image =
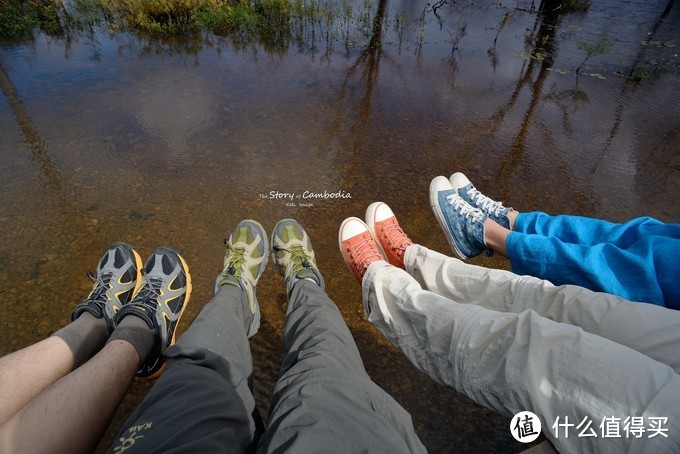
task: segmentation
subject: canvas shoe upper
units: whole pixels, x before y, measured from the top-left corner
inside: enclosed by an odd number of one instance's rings
[[[481,210],[470,205],[454,190],[449,180],[441,175],[432,180],[430,187],[430,203],[436,218],[445,235],[454,253],[461,259],[470,258],[480,254],[488,249],[484,242],[484,222],[488,216]]]
[[[456,172],[450,176],[449,180],[453,188],[461,198],[474,207],[482,210],[487,216],[500,225],[510,230],[510,221],[508,215],[512,208],[503,206],[502,202],[494,200],[486,196],[478,190],[474,186],[462,172]]]
[[[346,264],[361,286],[365,274],[369,266],[376,261],[381,260],[385,260],[368,226],[361,220],[355,217],[349,217],[341,224],[338,237],[339,247]]]
[[[382,253],[390,264],[404,268],[404,254],[407,248],[413,243],[403,231],[390,207],[383,202],[374,202],[366,209],[366,224],[374,236]]]

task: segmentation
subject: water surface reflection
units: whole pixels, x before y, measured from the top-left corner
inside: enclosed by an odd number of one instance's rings
[[[145,254],[163,243],[179,248],[190,265],[196,288],[180,331],[190,323],[210,297],[212,283],[221,266],[222,239],[242,217],[253,217],[270,229],[282,217],[296,217],[312,235],[329,291],[355,336],[370,375],[409,410],[426,446],[433,451],[517,451],[504,419],[422,376],[363,319],[359,289],[337,252],[337,227],[346,216],[359,215],[375,199],[392,204],[407,232],[418,242],[445,252],[448,247],[428,208],[427,190],[431,177],[461,169],[483,190],[520,209],[573,213],[621,220],[646,213],[667,221],[680,219],[680,112],[677,47],[680,36],[680,9],[671,2],[596,2],[589,11],[557,15],[547,3],[520,2],[515,6],[451,2],[433,12],[424,2],[379,0],[354,4],[353,15],[330,22],[294,23],[286,40],[270,44],[202,33],[183,40],[149,41],[132,35],[101,30],[66,41],[38,34],[32,42],[0,46],[0,177],[3,199],[0,209],[0,301],[0,355],[42,339],[68,320],[72,307],[89,291],[85,275],[109,243],[125,239]],[[264,413],[278,372],[285,298],[282,281],[270,265],[257,288],[264,316],[261,331],[253,340],[257,402]],[[352,199],[314,200],[309,208],[261,197],[271,192],[346,191]],[[605,34],[614,43],[610,52],[590,57],[576,78],[575,70],[587,55],[579,43],[600,41]],[[136,383],[128,394],[107,439],[144,394],[149,384]],[[473,263],[507,268],[502,259],[477,258]]]

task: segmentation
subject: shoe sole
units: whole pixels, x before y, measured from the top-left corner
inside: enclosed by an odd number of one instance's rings
[[[246,222],[251,223],[258,227],[259,231],[262,235],[262,239],[265,246],[270,249],[266,251],[264,255],[266,258],[262,265],[262,271],[258,273],[258,282],[265,269],[268,262],[271,251],[271,243],[269,238],[262,224],[255,220],[251,219],[246,219],[238,223],[237,226],[241,224],[241,222]]]
[[[175,252],[181,263],[186,276],[186,285],[187,289],[185,295],[185,300],[182,308],[180,311],[171,340],[166,349],[175,344],[177,327],[189,302],[192,289],[192,283],[188,265],[181,255]],[[167,361],[165,361],[159,370],[152,375],[145,377],[138,377],[139,379],[144,381],[157,379],[163,373],[167,365]]]
[[[253,320],[246,336],[249,338],[255,335],[259,330],[261,319],[261,313],[259,303],[255,294],[256,290],[256,285],[254,285],[253,296],[255,299],[255,310],[253,313]],[[266,232],[262,224],[255,220],[251,219],[246,219],[240,222],[246,222],[253,224],[259,228],[259,231],[262,235],[262,240],[266,247],[270,247],[270,241]],[[265,253],[265,260],[262,264],[262,271],[258,272],[258,276],[257,280],[258,282],[264,271],[268,262],[271,249]]]
[[[255,335],[259,330],[260,325],[261,321],[261,313],[259,305],[259,300],[258,302],[255,294],[256,290],[254,288],[253,295],[256,301],[255,302],[255,310],[253,313],[253,321],[249,329],[247,338],[249,338]],[[245,220],[254,224],[259,228],[262,235],[265,246],[270,246],[270,241],[266,232],[262,224],[255,220],[251,219]],[[258,273],[258,282],[266,267],[271,249],[268,251],[266,251],[265,256],[266,258],[262,265],[262,272]]]
[[[135,249],[130,246],[132,250],[136,266],[137,266],[137,281],[131,296],[130,301],[132,300],[142,285],[142,278],[141,280],[142,275],[141,271],[143,268],[143,262],[140,256]]]
[[[373,223],[375,213],[380,205],[385,203],[379,201],[371,204],[367,207],[365,216],[366,220],[365,223],[368,227],[375,240],[378,247],[383,257],[387,257],[386,253],[381,244],[376,233],[375,226],[374,221]]]
[[[456,254],[459,259],[464,260],[469,259],[459,249],[455,243],[455,240],[452,233],[450,233],[447,221],[439,205],[438,196],[439,191],[433,187],[434,179],[430,186],[429,195],[431,207],[440,227],[442,230],[452,251]]]

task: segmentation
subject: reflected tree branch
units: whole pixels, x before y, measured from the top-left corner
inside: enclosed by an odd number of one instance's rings
[[[624,81],[623,85],[620,92],[621,96],[618,98],[621,100],[615,109],[615,116],[604,146],[591,170],[591,174],[595,174],[609,154],[610,149],[614,139],[618,134],[621,124],[624,111],[624,102],[628,99],[630,90],[634,90],[639,85],[640,81],[635,79],[634,75],[638,66],[644,57],[645,49],[644,43],[639,49],[628,74]],[[670,13],[675,3],[675,0],[669,0],[665,8],[655,22],[652,30],[645,39],[651,42]]]
[[[44,142],[35,128],[27,111],[15,87],[4,68],[0,63],[0,89],[8,101],[17,123],[25,139],[29,145],[33,159],[38,165],[41,173],[41,177],[49,189],[62,201],[63,191],[61,185],[61,173],[50,154]]]
[[[342,168],[343,180],[348,187],[354,187],[361,179],[361,172],[355,170],[360,167],[365,156],[361,147],[365,142],[368,127],[372,118],[374,94],[377,90],[381,67],[381,63],[385,61],[393,67],[395,73],[401,79],[408,97],[412,96],[408,82],[397,62],[383,51],[383,26],[387,12],[388,0],[379,0],[378,6],[371,25],[371,35],[369,41],[355,61],[347,70],[340,89],[338,98],[338,106],[343,105],[353,84],[358,79],[357,85],[364,88],[363,92],[359,98],[355,114],[342,115],[342,109],[338,112],[329,129],[329,134],[333,135],[342,128],[346,127],[343,119],[349,117],[357,118],[349,129],[352,135],[352,141],[348,150],[348,159],[343,160]]]

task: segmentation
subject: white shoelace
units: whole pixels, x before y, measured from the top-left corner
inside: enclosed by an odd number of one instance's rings
[[[112,273],[105,273],[100,276],[95,276],[92,272],[88,271],[87,274],[90,279],[94,282],[93,290],[91,291],[90,296],[86,299],[88,300],[104,304],[107,300],[106,293],[110,287],[109,283],[112,277]]]
[[[466,217],[474,222],[479,222],[485,217],[484,212],[480,209],[474,207],[468,203],[457,194],[452,194],[446,197],[449,204],[453,206],[455,210],[465,217]]]
[[[486,196],[479,191],[474,187],[473,187],[467,191],[467,195],[484,211],[497,217],[500,216],[500,211],[505,209],[501,201],[496,201]]]

